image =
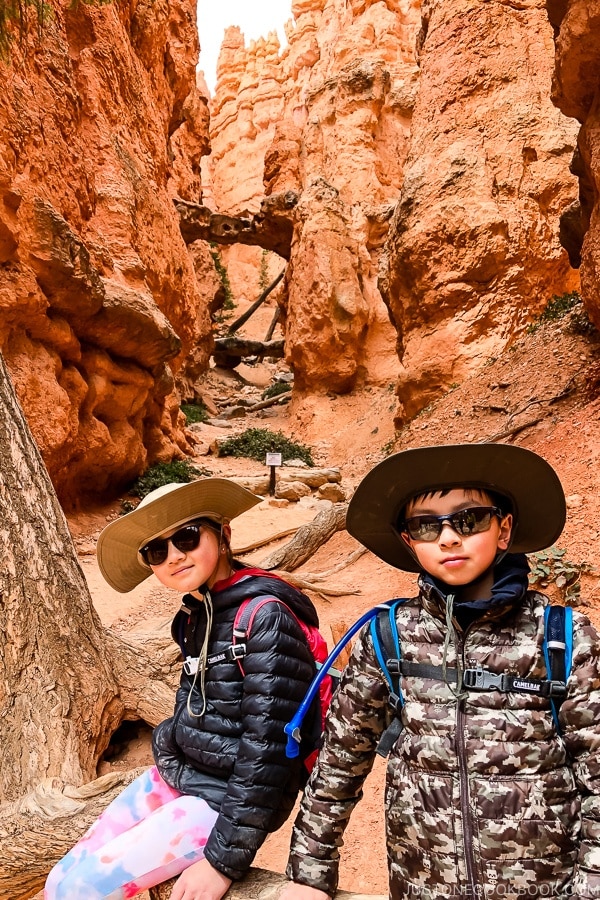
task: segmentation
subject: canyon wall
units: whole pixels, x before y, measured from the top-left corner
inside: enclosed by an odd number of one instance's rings
[[[203,189],[206,203],[211,209],[234,216],[257,212],[264,194],[263,179],[264,159],[274,137],[277,123],[284,114],[285,83],[288,78],[280,59],[280,44],[275,30],[264,38],[247,43],[237,25],[226,29],[219,56],[217,88],[211,104],[211,155],[203,163]],[[273,254],[263,254],[258,247],[236,245],[219,249],[227,272],[235,299],[254,301],[261,292],[261,268],[265,279],[272,281],[283,267],[283,261]]]
[[[363,382],[396,380],[399,424],[507,347],[553,296],[575,288],[579,281],[559,240],[560,215],[577,199],[577,179],[568,171],[576,139],[576,124],[558,113],[550,98],[553,57],[552,31],[543,0],[491,3],[479,0],[295,0],[287,33],[289,45],[278,54],[275,39],[245,47],[238,32],[230,34],[222,53],[211,127],[214,145],[228,149],[212,161],[216,204],[222,197],[239,210],[260,203],[259,172],[263,169],[265,194],[294,191],[299,199],[292,213],[294,236],[282,302],[286,312],[286,349],[299,392],[327,390],[342,393]],[[236,109],[241,109],[242,94],[247,152],[238,165]],[[252,96],[271,97],[254,121]],[[266,153],[262,150],[269,134],[274,138]],[[252,157],[251,140],[260,142]]]
[[[378,260],[387,227],[401,184],[417,82],[414,46],[420,20],[417,2],[341,2],[337,0],[298,0],[291,5],[294,19],[287,27],[288,46],[281,51],[275,34],[245,46],[238,29],[229,29],[219,59],[217,91],[211,106],[211,174],[215,206],[229,212],[256,211],[262,197],[293,192],[299,200],[289,211],[295,229],[292,250],[280,302],[285,311],[287,359],[294,370],[297,391],[349,391],[359,380],[394,382],[397,363],[394,347],[396,335],[377,287]],[[225,257],[230,273],[238,271],[239,250],[233,248]]]
[[[489,359],[498,356],[551,297],[578,285],[558,238],[560,215],[576,198],[576,181],[569,171],[577,124],[559,114],[550,99],[553,58],[552,32],[543,0],[486,3],[481,0],[430,0],[423,5],[423,25],[419,40],[420,90],[413,118],[412,141],[400,198],[391,225],[381,286],[398,329],[401,370],[397,389],[399,404],[398,420],[402,422]]]
[[[567,116],[573,117],[581,123],[573,167],[579,178],[579,198],[573,209],[574,219],[572,223],[576,245],[573,251],[580,256],[581,294],[590,318],[600,329],[600,211],[599,207],[600,155],[600,0],[547,0],[549,17],[555,29],[556,45],[555,68],[552,96],[558,108]]]
[[[278,299],[284,313],[287,359],[295,374],[294,414],[312,393],[343,393],[373,383],[398,386],[398,424],[504,349],[551,297],[578,285],[558,237],[562,213],[582,209],[580,230],[590,226],[581,251],[583,296],[597,324],[597,77],[599,0],[520,0],[516,3],[474,0],[294,0],[284,49],[274,33],[247,46],[237,28],[227,30],[212,107],[211,203],[222,213],[256,213],[265,197],[288,216],[293,232],[290,260]],[[34,21],[20,38],[15,24],[10,59],[0,60],[5,86],[0,102],[0,344],[22,404],[63,504],[114,493],[150,463],[188,451],[177,400],[193,396],[208,366],[211,344],[210,311],[222,290],[207,243],[183,244],[173,198],[202,202],[201,159],[210,152],[206,89],[196,79],[198,40],[193,0],[117,0],[106,6],[55,0],[40,37]],[[284,260],[255,246],[221,249],[250,299],[284,266]],[[579,126],[582,122],[575,168],[582,173],[580,188],[569,168]],[[557,67],[551,105],[555,27]]]
[[[55,1],[40,33],[32,20],[23,36],[14,27],[9,59],[0,61],[4,89],[0,98],[0,346],[33,433],[63,504],[114,492],[151,462],[179,455],[187,449],[173,379],[187,357],[191,373],[206,369],[211,338],[205,295],[218,289],[213,267],[199,249],[198,278],[180,233],[172,198],[200,199],[200,157],[209,151],[207,102],[196,89],[195,68],[199,52],[194,0],[117,0],[108,6]]]

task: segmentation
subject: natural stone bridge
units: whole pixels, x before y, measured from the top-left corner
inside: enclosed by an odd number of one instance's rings
[[[186,245],[198,240],[228,245],[238,243],[254,246],[258,246],[276,253],[284,259],[289,260],[293,230],[293,211],[298,202],[298,195],[293,191],[286,191],[263,199],[258,213],[236,216],[230,216],[214,212],[205,206],[178,199],[173,202],[180,216],[180,230]]]

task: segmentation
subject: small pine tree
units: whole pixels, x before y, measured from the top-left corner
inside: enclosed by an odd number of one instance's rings
[[[232,290],[227,270],[224,264],[219,250],[215,243],[210,243],[211,254],[217,274],[221,282],[225,296],[222,310],[231,310],[235,308],[235,304]]]
[[[266,290],[270,283],[269,272],[269,250],[263,249],[261,253],[261,258],[259,272],[259,293],[261,294]]]

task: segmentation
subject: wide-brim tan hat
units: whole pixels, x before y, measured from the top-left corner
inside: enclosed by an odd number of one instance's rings
[[[412,497],[428,491],[472,487],[503,494],[511,501],[514,520],[510,551],[528,553],[551,546],[562,532],[567,514],[563,488],[553,468],[540,456],[524,448],[503,444],[455,444],[410,449],[390,456],[377,465],[360,483],[349,504],[346,521],[347,531],[380,558],[394,567],[411,572],[421,571],[419,565],[398,533],[398,519],[403,508]]]
[[[151,570],[144,564],[139,555],[138,550],[151,540],[167,531],[194,518],[209,518],[218,523],[229,522],[260,502],[261,498],[239,485],[227,479],[215,477],[201,479],[188,483],[170,483],[151,492],[143,499],[135,510],[117,519],[104,528],[97,541],[97,557],[100,570],[106,581],[117,591],[125,593],[131,590],[152,574]]]

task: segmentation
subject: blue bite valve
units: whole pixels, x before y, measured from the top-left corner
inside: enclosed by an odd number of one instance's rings
[[[304,713],[298,722],[299,714],[298,712],[289,724],[284,725],[284,731],[288,736],[286,748],[286,756],[291,759],[299,757],[301,739],[300,726]]]
[[[387,608],[387,604],[379,604],[378,606],[363,614],[351,627],[335,646],[313,679],[302,702],[292,720],[284,726],[284,731],[288,737],[285,755],[289,758],[296,758],[300,753],[301,731],[302,723],[319,689],[320,684],[329,672],[330,668],[344,646],[363,625],[376,615],[377,611],[381,608]]]

